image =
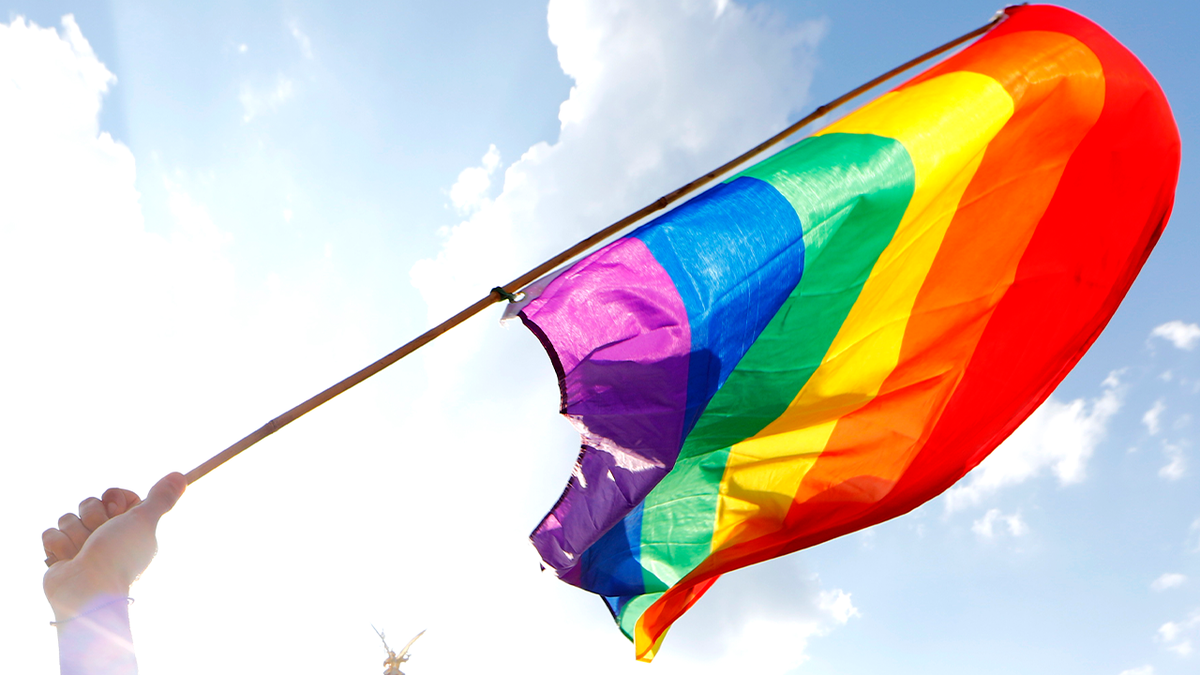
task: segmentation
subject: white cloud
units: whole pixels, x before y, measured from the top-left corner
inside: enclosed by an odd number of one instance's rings
[[[1178,319],[1156,326],[1151,333],[1151,338],[1157,337],[1162,338],[1170,342],[1177,348],[1183,350],[1192,350],[1200,340],[1200,326],[1194,323],[1186,324]]]
[[[481,160],[481,166],[469,167],[463,170],[449,192],[452,204],[460,214],[467,215],[477,211],[490,202],[486,198],[487,192],[491,185],[491,177],[500,163],[500,156],[496,146],[492,144]]]
[[[1200,610],[1192,612],[1188,618],[1179,622],[1166,622],[1157,631],[1156,640],[1161,643],[1169,650],[1183,657],[1190,656],[1194,649],[1192,640],[1200,630]]]
[[[840,589],[822,590],[816,576],[802,573],[797,560],[781,557],[756,566],[753,574],[738,572],[724,576],[673,629],[663,653],[654,663],[671,667],[677,653],[687,653],[691,662],[703,662],[715,672],[789,673],[806,661],[805,649],[809,640],[826,634],[860,615],[849,594]]]
[[[239,95],[239,100],[243,108],[243,122],[247,123],[264,113],[273,112],[281,105],[292,98],[294,94],[293,81],[281,74],[277,77],[274,87],[264,92],[258,90],[249,84],[242,84]]]
[[[304,57],[311,60],[313,57],[312,45],[309,36],[300,29],[298,21],[293,19],[287,23],[291,34],[299,46]]]
[[[1175,573],[1164,573],[1151,584],[1151,589],[1155,591],[1160,592],[1172,588],[1180,586],[1185,583],[1187,579],[1186,575]]]
[[[23,509],[0,522],[0,541],[25,541],[82,498],[115,483],[142,490],[169,470],[188,469],[330,378],[348,368],[333,354],[355,352],[355,330],[330,339],[331,308],[313,309],[312,294],[287,278],[276,296],[264,299],[253,281],[240,287],[229,249],[236,243],[189,188],[189,171],[143,177],[144,190],[163,196],[164,218],[146,228],[138,188],[138,166],[131,151],[99,128],[100,102],[115,80],[68,15],[60,31],[34,26],[19,18],[0,24],[0,237],[0,398],[0,448],[23,450],[7,459],[13,473],[43,478],[21,487]],[[175,593],[191,593],[174,579],[191,578],[201,587],[217,578],[232,593],[246,598],[264,586],[247,587],[243,570],[230,577],[189,572],[205,551],[188,546],[238,537],[232,524],[248,513],[271,513],[279,498],[236,488],[243,511],[236,515],[203,487],[194,488],[159,533],[164,550],[135,592],[146,608]],[[30,559],[7,556],[0,562],[0,592],[14,611],[0,619],[0,634],[6,635],[6,672],[41,672],[54,661],[53,646],[27,617],[43,616],[47,609],[38,587],[20,568]],[[173,602],[157,604],[156,621],[139,624],[139,657],[146,671],[203,672],[207,666],[169,666],[180,647],[160,625],[197,635],[209,621],[203,611],[172,615]],[[253,452],[219,477],[229,486],[256,475]],[[295,587],[284,572],[277,583]]]
[[[103,95],[117,79],[95,56],[71,14],[63,18],[61,40],[53,28],[41,28],[17,16],[9,25],[2,24],[3,38],[0,42],[0,63],[4,64],[5,79],[0,79],[0,95],[5,104],[0,107],[0,120],[6,129],[55,130],[53,138],[40,139],[35,133],[14,134],[5,139],[6,143],[18,143],[18,151],[31,152],[30,144],[40,140],[57,143],[71,143],[84,139],[92,141],[94,149],[104,146],[103,155],[107,158],[123,154],[107,135],[98,135],[96,120]],[[34,158],[41,164],[49,160],[51,147],[47,147]],[[17,63],[33,54],[37,53],[36,62]],[[13,171],[14,163],[4,162],[5,172]],[[36,181],[24,180],[31,186],[36,186]],[[74,86],[60,86],[69,80]]]
[[[1014,537],[1020,537],[1027,533],[1029,528],[1018,513],[1005,515],[998,509],[993,508],[987,511],[983,517],[975,521],[972,526],[972,531],[982,539],[993,539],[996,535],[996,525],[1001,524],[1007,528],[1009,534]]]
[[[1010,534],[1015,537],[1024,535],[1030,530],[1021,518],[1019,514],[1014,514],[1006,517],[1006,522]]]
[[[1153,675],[1154,669],[1150,664],[1121,671],[1120,675]]]
[[[558,141],[534,145],[504,172],[503,187],[497,198],[451,229],[442,251],[434,258],[421,261],[412,270],[412,280],[428,304],[430,321],[440,320],[569,245],[743,151],[786,125],[789,114],[803,106],[814,63],[811,54],[824,26],[813,22],[790,26],[772,16],[730,2],[721,12],[711,0],[572,2],[555,0],[549,4],[549,31],[563,69],[575,81],[568,99],[559,107],[560,131]]]
[[[850,594],[840,589],[822,591],[819,597],[819,607],[828,613],[835,623],[844,624],[852,618],[861,616],[859,610],[853,605]]]
[[[1187,465],[1187,461],[1184,452],[1185,441],[1175,443],[1163,442],[1163,450],[1169,462],[1159,470],[1159,476],[1164,479],[1174,481],[1183,478],[1186,473]]]
[[[244,54],[248,52],[248,45],[244,43],[238,44],[237,51],[240,53]]]
[[[1166,408],[1162,399],[1156,401],[1153,407],[1145,412],[1142,418],[1142,422],[1147,428],[1149,433],[1152,435],[1158,434],[1161,428],[1161,416]]]
[[[1180,640],[1173,644],[1167,646],[1167,649],[1185,657],[1190,656],[1194,650],[1193,644],[1190,638],[1186,638]]]
[[[1083,481],[1087,463],[1097,446],[1105,437],[1109,420],[1121,408],[1123,392],[1118,373],[1114,371],[1105,379],[1101,396],[1088,403],[1081,399],[1064,403],[1051,396],[1003,443],[959,484],[946,493],[946,510],[951,512],[980,503],[983,499],[1004,487],[1021,483],[1048,470],[1056,476],[1061,486]]]
[[[1174,622],[1167,622],[1160,627],[1158,631],[1158,638],[1164,641],[1173,641],[1177,639],[1182,631],[1182,627],[1178,624]]]
[[[0,356],[0,369],[9,383],[30,379],[29,386],[48,395],[68,380],[73,383],[48,410],[69,410],[91,386],[85,381],[137,382],[138,365],[166,355],[163,340],[182,328],[208,334],[203,324],[219,320],[207,312],[214,302],[228,301],[233,276],[222,251],[229,241],[179,189],[169,189],[168,207],[177,220],[166,237],[145,232],[133,154],[97,125],[101,99],[115,79],[97,58],[70,15],[64,18],[62,35],[16,20],[0,27],[0,128],[22,130],[6,136],[0,164],[0,200],[5,214],[0,220],[0,309],[5,325],[20,329],[4,331],[5,354],[25,354],[11,362]],[[14,402],[10,412],[48,403],[29,392]],[[31,411],[6,427],[11,434],[24,427],[23,420],[41,417]],[[59,350],[51,365],[38,360]]]

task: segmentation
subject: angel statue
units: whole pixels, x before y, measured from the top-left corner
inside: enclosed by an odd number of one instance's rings
[[[408,661],[410,657],[409,650],[415,642],[426,631],[423,630],[418,633],[403,647],[398,654],[388,647],[384,633],[376,629],[372,626],[383,642],[384,647],[388,654],[388,656],[383,663],[385,667],[384,675],[405,675],[400,669],[400,665]]]

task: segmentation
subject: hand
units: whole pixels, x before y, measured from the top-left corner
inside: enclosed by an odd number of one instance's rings
[[[80,503],[78,515],[69,512],[59,519],[58,527],[43,531],[42,541],[51,566],[43,580],[44,591],[59,621],[74,617],[93,600],[102,597],[126,597],[131,584],[146,568],[156,552],[156,527],[160,517],[173,507],[187,487],[183,474],[171,473],[152,487],[145,501],[129,490],[109,488],[100,499],[91,497]]]

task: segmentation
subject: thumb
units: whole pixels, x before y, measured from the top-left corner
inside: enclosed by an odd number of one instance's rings
[[[145,500],[135,508],[150,518],[156,523],[161,516],[172,509],[184,492],[187,486],[185,477],[177,472],[173,472],[160,480],[151,488]]]

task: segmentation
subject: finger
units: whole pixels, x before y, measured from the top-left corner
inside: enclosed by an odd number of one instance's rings
[[[98,499],[94,497],[89,497],[80,503],[79,508],[79,517],[84,527],[93,532],[108,519],[104,504]]]
[[[42,533],[43,546],[48,556],[54,558],[59,561],[72,559],[78,552],[78,549],[72,541],[63,533],[59,529],[51,528]]]
[[[140,505],[138,511],[147,514],[155,522],[175,505],[186,489],[186,480],[182,474],[175,472],[166,476],[156,483],[150,490],[145,501]]]
[[[75,546],[77,550],[82,548],[91,532],[87,529],[76,515],[72,513],[62,515],[58,522],[58,529],[69,538]]]
[[[107,516],[111,518],[121,515],[140,502],[140,498],[133,491],[117,488],[109,488],[102,496],[102,501],[104,505]]]

